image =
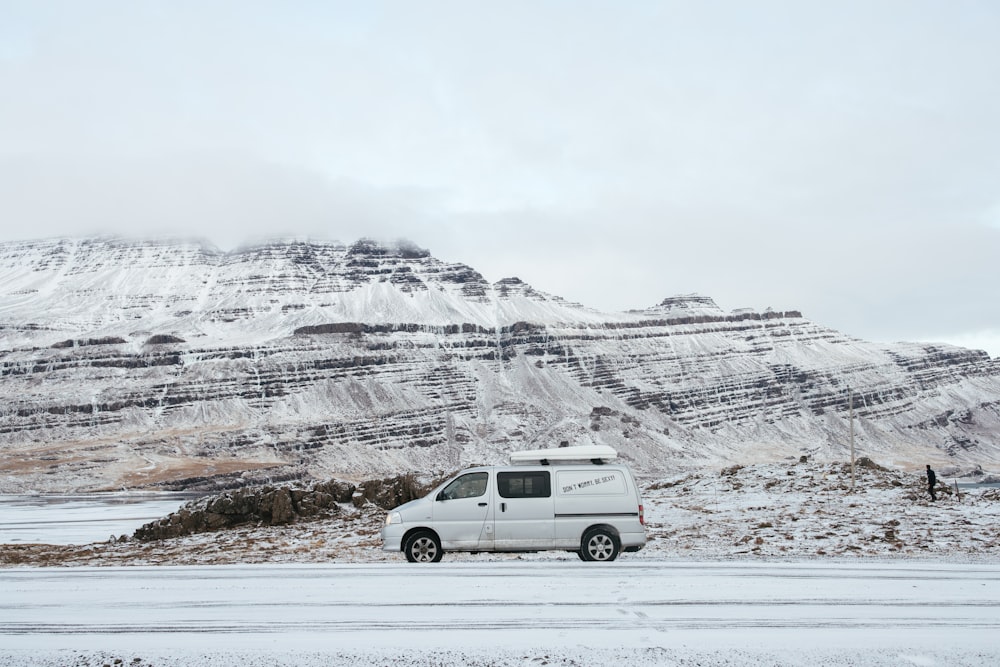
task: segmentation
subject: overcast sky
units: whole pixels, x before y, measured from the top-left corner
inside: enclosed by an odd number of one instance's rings
[[[294,236],[349,242],[363,236],[411,239],[443,260],[470,264],[492,281],[515,275],[538,288],[606,311],[645,308],[677,293],[709,294],[722,308],[797,309],[814,321],[869,340],[949,341],[1000,352],[1000,2],[951,0],[602,2],[573,1],[433,2],[0,0],[0,241],[104,233],[205,238],[226,250],[263,237]]]

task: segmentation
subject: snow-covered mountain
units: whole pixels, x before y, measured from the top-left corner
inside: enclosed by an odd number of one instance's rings
[[[704,295],[677,296],[642,311],[603,313],[539,291],[513,277],[491,284],[469,266],[441,262],[411,243],[281,241],[225,252],[194,242],[86,238],[0,244],[0,492],[171,486],[304,477],[363,476],[412,470],[448,470],[474,462],[502,462],[509,450],[570,444],[609,444],[645,474],[708,463],[764,461],[803,455],[844,460],[849,446],[849,395],[853,395],[857,451],[905,468],[929,463],[996,470],[1000,467],[1000,365],[983,352],[942,345],[866,343],[809,321],[796,311],[723,311]]]

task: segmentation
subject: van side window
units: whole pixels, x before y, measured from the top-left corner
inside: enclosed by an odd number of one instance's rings
[[[460,476],[445,487],[442,491],[439,497],[445,500],[478,497],[484,495],[486,491],[488,479],[488,472],[476,472]]]
[[[550,475],[549,471],[535,471],[531,472],[498,472],[497,477],[498,490],[501,497],[510,498],[550,497],[551,493]]]

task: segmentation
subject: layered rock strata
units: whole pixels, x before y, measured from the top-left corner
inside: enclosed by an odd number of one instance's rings
[[[884,346],[855,339],[806,319],[797,310],[724,312],[705,295],[674,296],[642,312],[602,313],[544,293],[514,278],[490,283],[471,267],[441,262],[413,244],[277,242],[226,253],[195,243],[70,239],[0,246],[0,492],[151,488],[206,488],[295,479],[361,478],[417,470],[448,471],[472,463],[503,463],[508,451],[567,443],[612,445],[644,475],[691,465],[741,463],[804,455],[844,459],[853,411],[856,449],[895,466],[921,466],[925,463],[1000,469],[1000,364],[981,351],[912,342]]]

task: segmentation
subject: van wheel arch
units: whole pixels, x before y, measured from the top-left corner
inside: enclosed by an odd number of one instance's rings
[[[579,555],[582,560],[590,562],[609,562],[615,560],[621,551],[620,533],[612,526],[604,524],[599,524],[590,527],[584,531],[580,546]]]

